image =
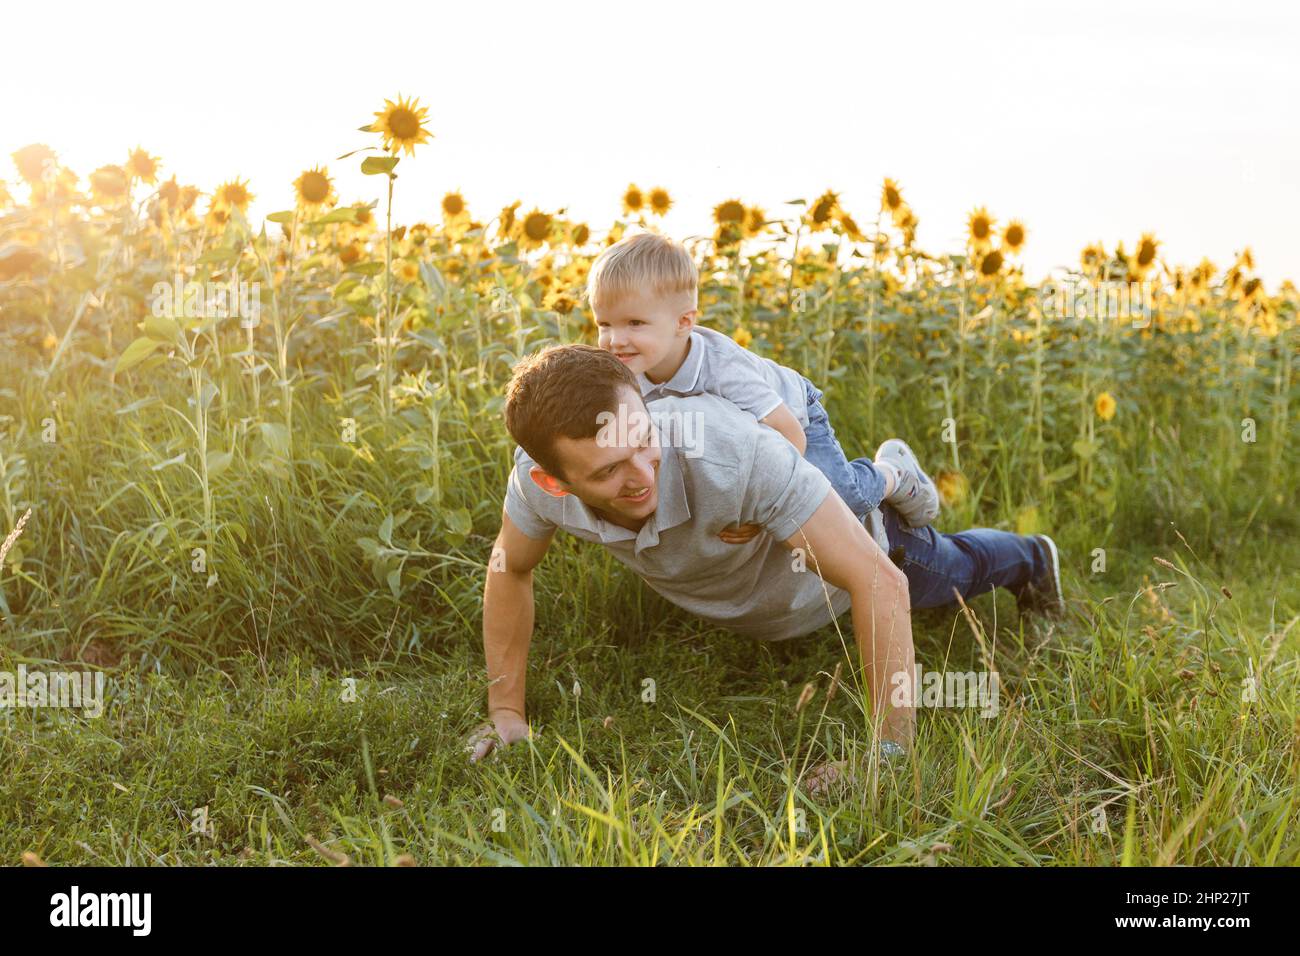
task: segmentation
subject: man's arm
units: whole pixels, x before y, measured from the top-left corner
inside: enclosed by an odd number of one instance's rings
[[[799,452],[801,456],[805,453],[807,442],[805,432],[797,419],[787,405],[783,402],[760,422],[767,425],[782,434]]]
[[[502,527],[493,547],[484,589],[483,637],[488,679],[488,712],[492,725],[489,729],[506,745],[528,734],[525,708],[525,689],[527,658],[534,622],[533,571],[548,549],[554,530],[541,540],[526,536],[503,511]],[[481,730],[475,736],[472,760],[476,761],[492,750],[497,741]]]
[[[813,568],[827,581],[849,593],[854,632],[876,716],[884,715],[881,737],[906,745],[911,744],[915,723],[914,707],[890,707],[890,690],[896,684],[895,675],[904,672],[910,700],[915,671],[915,654],[911,631],[910,600],[906,578],[844,504],[840,496],[831,489],[820,506],[792,537],[782,543],[788,548],[803,548]]]

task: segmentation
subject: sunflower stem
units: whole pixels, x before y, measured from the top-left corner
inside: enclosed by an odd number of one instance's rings
[[[389,419],[391,412],[391,392],[393,339],[392,318],[392,298],[391,294],[392,278],[392,208],[395,176],[390,172],[388,176],[385,245],[385,272],[384,315],[381,332],[380,352],[381,356],[381,408],[384,419]]]

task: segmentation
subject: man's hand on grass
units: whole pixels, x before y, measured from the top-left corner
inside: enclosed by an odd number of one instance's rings
[[[507,746],[517,741],[531,736],[530,729],[524,717],[512,711],[501,710],[492,715],[492,721],[479,727],[469,736],[468,747],[472,764],[478,762],[498,748]]]
[[[804,781],[804,786],[809,795],[816,797],[825,795],[843,787],[853,787],[856,783],[856,776],[846,761],[827,761],[812,769]]]
[[[725,542],[731,544],[742,544],[751,540],[764,530],[762,526],[754,524],[746,524],[726,527],[719,533],[719,537]]]

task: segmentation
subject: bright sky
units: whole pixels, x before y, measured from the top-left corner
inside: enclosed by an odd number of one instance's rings
[[[459,188],[484,220],[515,198],[585,220],[599,233],[620,211],[619,198],[628,183],[667,187],[677,203],[663,227],[678,238],[707,231],[712,205],[732,196],[780,214],[784,201],[834,188],[861,224],[873,218],[883,177],[895,177],[920,218],[919,244],[936,251],[960,248],[968,211],[983,204],[1001,221],[1021,217],[1030,231],[1025,262],[1030,279],[1070,262],[1089,240],[1134,242],[1149,229],[1172,260],[1192,264],[1206,254],[1222,268],[1247,244],[1270,288],[1286,276],[1300,281],[1300,5],[1253,0],[894,2],[594,2],[522,0],[298,4],[230,0],[202,7],[173,3],[80,4],[56,15],[47,4],[9,4],[0,17],[5,37],[5,92],[0,102],[0,178],[17,178],[6,154],[27,143],[43,140],[82,176],[140,144],[163,159],[165,171],[207,189],[235,174],[250,179],[258,215],[289,207],[293,179],[312,164],[328,163],[343,201],[381,199],[382,178],[360,176],[357,157],[338,163],[333,158],[375,140],[355,130],[399,92],[427,104],[433,139],[400,165],[395,220],[434,219],[441,194]]]

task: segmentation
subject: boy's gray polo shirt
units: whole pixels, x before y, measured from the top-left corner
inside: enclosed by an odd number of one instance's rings
[[[850,607],[848,593],[824,581],[812,570],[795,571],[797,557],[779,543],[793,536],[822,503],[831,487],[827,479],[778,433],[760,424],[726,401],[711,395],[663,398],[649,407],[653,414],[699,415],[693,447],[671,447],[664,438],[658,477],[658,506],[638,533],[606,521],[572,495],[557,498],[543,492],[528,475],[534,462],[518,447],[505,498],[506,513],[523,534],[542,539],[557,526],[582,539],[600,543],[668,601],[719,626],[760,639],[783,639],[806,634],[829,623]],[[717,535],[725,526],[756,523],[767,531],[740,545],[724,543]]]
[[[707,327],[697,326],[691,331],[689,350],[680,368],[667,382],[655,384],[639,372],[636,377],[644,399],[649,402],[665,396],[707,393],[726,399],[758,420],[764,419],[784,401],[804,429],[809,427],[805,380],[798,372],[745,349],[728,336]]]

